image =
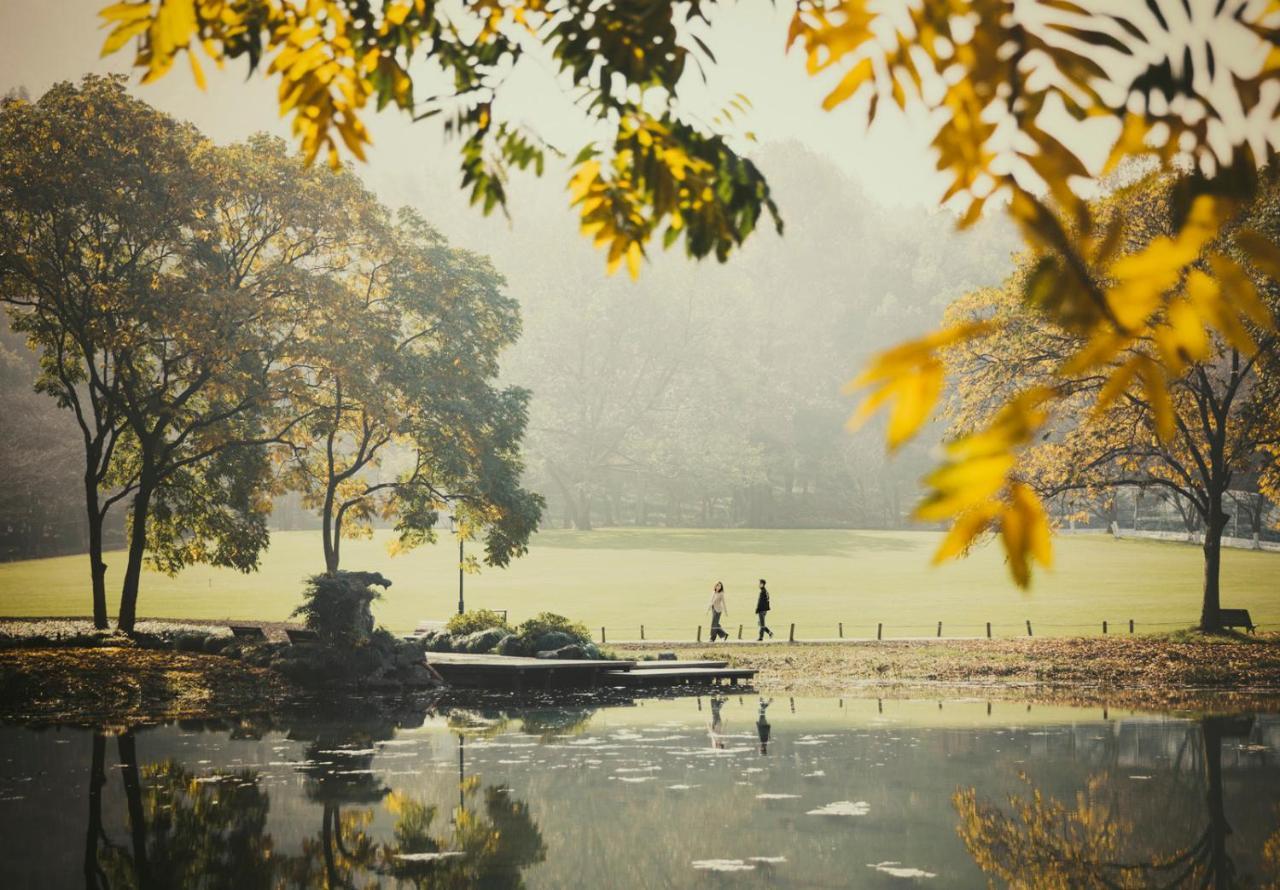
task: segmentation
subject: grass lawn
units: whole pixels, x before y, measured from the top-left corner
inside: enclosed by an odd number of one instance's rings
[[[774,605],[770,623],[780,635],[795,621],[797,638],[832,638],[842,620],[846,636],[874,636],[877,622],[884,622],[886,637],[933,636],[941,619],[944,636],[981,635],[990,620],[997,636],[1025,635],[1024,619],[1031,619],[1037,636],[1099,633],[1104,618],[1118,631],[1134,618],[1140,631],[1163,631],[1198,620],[1202,564],[1200,549],[1184,544],[1113,539],[1100,534],[1055,539],[1056,569],[1040,574],[1031,593],[1022,595],[1008,580],[999,546],[982,547],[967,560],[933,569],[928,559],[940,536],[932,532],[813,530],[629,530],[547,531],[534,537],[530,554],[504,570],[488,569],[466,578],[466,605],[509,610],[514,621],[545,610],[581,619],[594,629],[607,625],[609,639],[636,639],[643,622],[648,639],[691,639],[696,625],[710,621],[705,608],[715,579],[726,583],[729,628],[752,623],[757,578],[767,577]],[[197,566],[174,578],[146,572],[138,608],[141,617],[284,620],[297,602],[303,578],[323,565],[318,532],[276,532],[259,572],[247,575]],[[457,608],[456,542],[444,536],[438,545],[393,558],[387,553],[388,534],[379,533],[373,540],[343,542],[344,568],[382,571],[395,584],[374,608],[381,624],[406,631],[420,618],[445,618]],[[86,558],[79,556],[0,564],[0,615],[15,616],[90,614]],[[1280,624],[1280,554],[1226,549],[1223,559],[1223,606],[1249,608],[1255,621],[1273,628]],[[107,554],[109,591],[113,606],[125,555]]]

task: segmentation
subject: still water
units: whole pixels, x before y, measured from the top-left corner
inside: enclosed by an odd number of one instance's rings
[[[110,730],[0,728],[0,887],[413,887],[977,887],[1020,879],[1024,886],[1265,886],[1280,879],[1280,718],[1270,715],[1194,719],[977,701],[793,699],[733,695],[641,700],[609,706],[448,706],[375,713],[355,705],[224,722]]]

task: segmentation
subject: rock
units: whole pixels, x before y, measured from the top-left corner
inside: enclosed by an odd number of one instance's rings
[[[522,656],[526,657],[530,654],[530,650],[517,635],[512,634],[505,637],[496,645],[492,651],[496,654],[504,656]]]
[[[537,658],[565,660],[582,660],[587,657],[582,646],[576,643],[572,643],[557,649],[540,651],[535,654]]]
[[[174,650],[181,652],[196,653],[204,651],[205,636],[200,634],[184,633],[177,635],[174,639]]]
[[[209,654],[220,654],[230,643],[232,637],[212,634],[205,638],[203,645],[203,651]]]
[[[433,637],[428,646],[428,651],[437,652],[448,652],[453,651],[453,640],[450,634],[443,632]]]
[[[548,651],[561,649],[565,646],[578,643],[577,639],[562,631],[549,631],[538,636],[532,641],[531,648],[536,652]]]
[[[676,652],[659,652],[656,657],[656,660],[665,661],[673,661],[677,660]]]
[[[491,628],[478,631],[463,637],[455,643],[455,651],[461,651],[469,653],[486,653],[491,651],[509,632],[500,628]]]

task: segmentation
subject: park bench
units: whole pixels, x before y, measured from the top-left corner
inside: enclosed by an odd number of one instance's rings
[[[319,635],[313,630],[288,628],[285,632],[289,640],[292,645],[307,645],[318,644],[320,641]]]
[[[264,642],[267,638],[261,627],[257,626],[227,625],[235,639],[247,642]]]
[[[1241,627],[1253,634],[1257,626],[1252,622],[1248,609],[1234,609],[1220,608],[1219,613],[1220,624],[1225,628]]]

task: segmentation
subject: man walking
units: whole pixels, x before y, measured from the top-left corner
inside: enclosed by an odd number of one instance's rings
[[[771,607],[769,594],[766,585],[765,579],[760,579],[759,584],[759,594],[756,609],[759,625],[759,632],[758,641],[763,641],[766,632],[772,640],[774,634],[768,627],[766,621],[767,615]]]

